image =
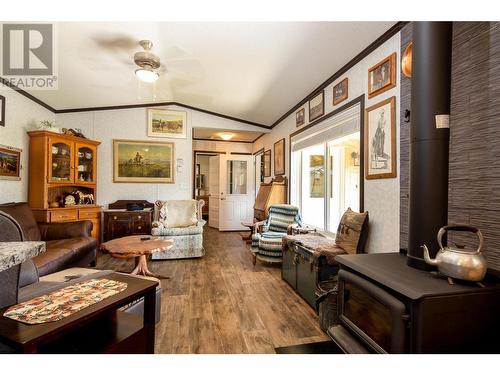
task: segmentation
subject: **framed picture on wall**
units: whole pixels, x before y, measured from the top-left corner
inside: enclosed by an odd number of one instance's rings
[[[0,145],[0,179],[9,180],[20,180],[21,178],[20,174],[21,166],[21,154],[22,150],[20,149],[8,146]]]
[[[0,95],[0,126],[5,126],[5,110],[6,100],[4,96]]]
[[[395,97],[394,96],[365,109],[364,147],[365,153],[365,173],[366,179],[372,179],[395,178],[397,174],[396,134]]]
[[[174,166],[175,154],[175,143],[169,142],[135,141],[133,140],[113,140],[113,182],[171,183],[174,183],[174,176],[175,170]]]
[[[166,109],[153,109],[148,109],[147,132],[148,136],[153,137],[178,138],[187,138],[187,113],[183,111],[170,110]]]
[[[271,150],[268,150],[264,152],[263,157],[263,172],[264,177],[271,177]]]
[[[348,98],[348,78],[346,78],[340,82],[333,87],[333,105],[336,105],[340,103]]]
[[[274,143],[274,175],[276,176],[285,174],[285,138],[284,138]]]
[[[309,101],[309,122],[310,122],[322,116],[323,116],[324,112],[324,93],[325,92],[321,91]]]
[[[305,108],[301,108],[300,110],[296,112],[296,125],[297,127],[303,125],[305,122]]]
[[[371,98],[380,94],[396,86],[396,53],[393,53],[372,67],[368,71],[368,98]]]

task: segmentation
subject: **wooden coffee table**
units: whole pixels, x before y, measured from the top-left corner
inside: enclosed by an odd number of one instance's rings
[[[147,260],[147,256],[154,253],[168,250],[173,246],[174,242],[172,239],[164,239],[159,237],[140,235],[136,235],[134,236],[128,236],[115,239],[102,243],[100,247],[101,251],[108,253],[113,257],[122,259],[135,258],[135,267],[131,274],[137,275],[152,276],[158,278],[168,278],[170,277],[154,274],[148,269]]]
[[[8,307],[0,309],[0,344],[7,344],[14,352],[27,353],[37,353],[76,354],[119,353],[124,354],[135,353],[150,354],[154,353],[155,333],[155,320],[156,288],[159,282],[122,274],[115,273],[96,278],[102,278],[127,283],[127,288],[123,291],[83,309],[58,321],[31,325],[19,322],[3,316]],[[144,312],[143,316],[119,310],[120,308],[140,299],[144,297]]]

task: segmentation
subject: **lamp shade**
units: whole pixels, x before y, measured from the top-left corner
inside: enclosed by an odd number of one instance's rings
[[[155,71],[148,69],[140,68],[142,69],[137,69],[135,72],[136,76],[142,81],[150,83],[154,82],[159,78],[159,74]]]

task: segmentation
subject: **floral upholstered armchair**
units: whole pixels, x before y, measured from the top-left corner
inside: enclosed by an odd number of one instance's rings
[[[251,248],[254,258],[254,266],[257,259],[270,263],[281,263],[282,259],[282,238],[286,235],[292,233],[292,229],[301,226],[301,219],[298,208],[296,206],[284,204],[272,205],[269,209],[269,215],[266,221],[259,222],[255,224]]]
[[[169,259],[195,258],[204,256],[203,239],[203,226],[207,223],[202,218],[202,208],[205,203],[203,200],[171,200],[165,201],[157,200],[155,203],[154,222],[152,224],[152,235],[168,237],[174,240],[174,245],[170,250],[153,254],[151,258],[156,260]]]

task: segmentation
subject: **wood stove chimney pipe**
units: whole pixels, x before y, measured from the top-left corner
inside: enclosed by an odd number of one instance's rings
[[[411,106],[412,121],[410,147],[410,199],[408,253],[407,264],[412,267],[428,270],[432,268],[424,262],[421,245],[427,244],[433,258],[438,250],[436,236],[439,229],[447,224],[448,202],[449,115],[450,111],[451,63],[452,22],[413,22],[413,40]]]

